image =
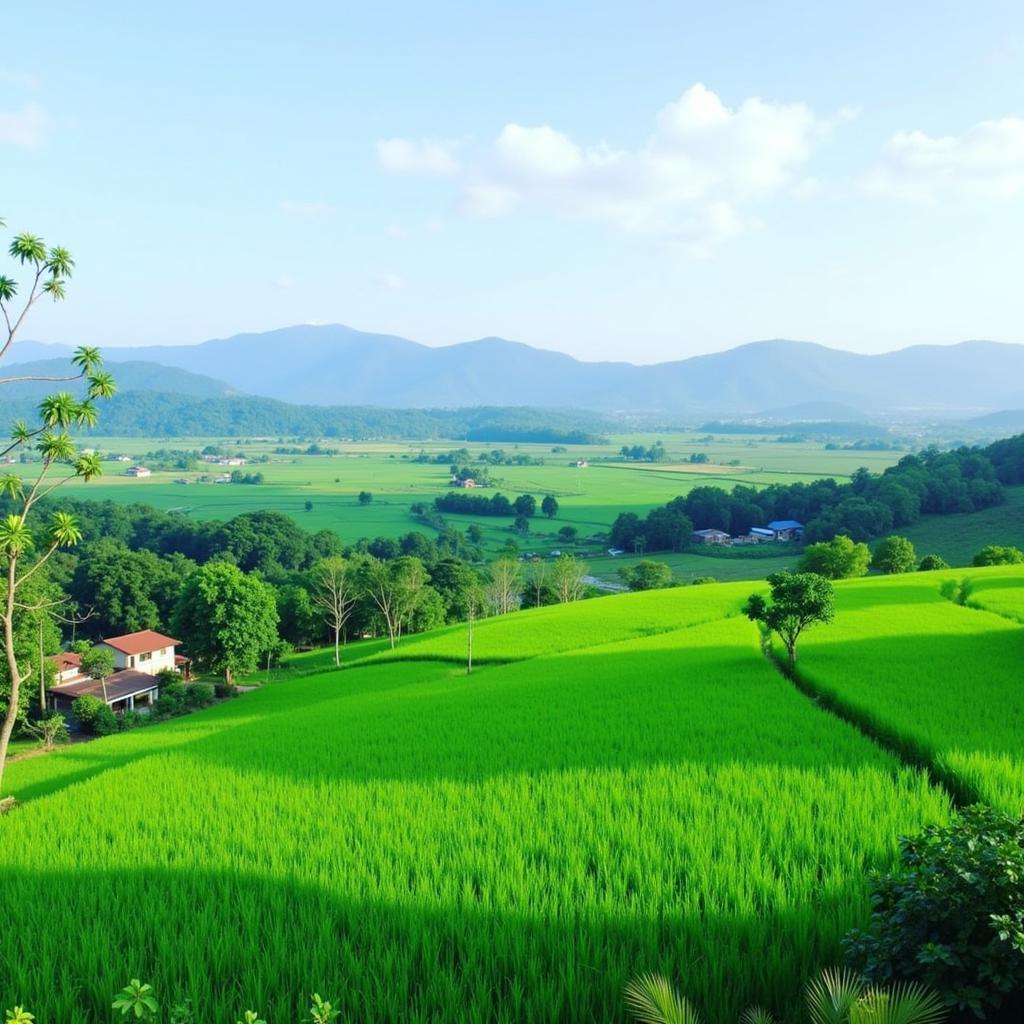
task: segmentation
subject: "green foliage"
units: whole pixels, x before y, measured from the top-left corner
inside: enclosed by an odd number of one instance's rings
[[[973,559],[973,565],[978,567],[1009,564],[1019,564],[1024,563],[1024,551],[1012,546],[987,545],[976,554]]]
[[[891,535],[880,542],[873,554],[871,562],[871,567],[888,574],[894,574],[910,572],[914,571],[917,565],[917,554],[911,541],[903,536]]]
[[[559,507],[559,501],[552,495],[549,494],[544,496],[541,503],[541,512],[548,518],[553,518],[558,515]]]
[[[670,586],[672,582],[672,575],[671,568],[666,564],[651,560],[641,560],[634,566],[621,568],[619,575],[631,591],[640,591],[660,589]]]
[[[777,633],[787,649],[790,670],[795,666],[798,639],[802,633],[816,623],[830,623],[834,617],[834,588],[829,580],[815,573],[799,573],[781,572],[768,576],[768,582],[771,587],[771,598],[767,601],[762,594],[756,593],[749,597],[744,612],[751,620],[761,622],[769,631]]]
[[[154,996],[152,986],[133,978],[124,988],[112,1004],[112,1008],[119,1011],[122,1017],[141,1022],[154,1021],[158,1019],[159,1005]]]
[[[311,998],[311,1005],[309,1009],[309,1024],[331,1024],[341,1016],[340,1011],[333,1006],[331,1002],[322,999],[318,993],[314,993]]]
[[[111,648],[96,646],[81,656],[81,668],[85,674],[96,680],[104,680],[114,672],[115,666],[115,657]]]
[[[184,584],[175,613],[175,629],[179,636],[187,639],[187,650],[210,670],[224,672],[228,682],[234,674],[250,673],[260,664],[262,657],[276,645],[278,616],[272,590],[259,579],[225,563],[211,562],[197,569]]]
[[[918,571],[933,571],[949,569],[949,564],[940,556],[936,554],[929,554],[922,557],[918,565]]]
[[[964,810],[950,825],[927,827],[921,835],[901,839],[900,865],[894,871],[874,876],[871,923],[866,930],[852,932],[847,944],[849,961],[871,982],[886,983],[899,978],[923,983],[941,994],[944,1005],[982,1017],[1024,1009],[1024,819],[1008,816],[981,805]]]
[[[52,750],[56,745],[68,742],[70,737],[64,715],[54,711],[41,718],[24,723],[24,731],[30,735],[37,737],[42,748],[48,751]]]
[[[679,996],[664,976],[653,974],[645,974],[634,979],[626,986],[625,1001],[627,1009],[634,1018],[642,1024],[703,1024],[701,1016],[685,997]]]
[[[5,1011],[5,1024],[32,1024],[35,1020],[34,1015],[19,1005],[15,1005],[13,1008]]]
[[[72,704],[72,714],[78,723],[88,732],[94,735],[101,736],[110,735],[118,730],[117,717],[105,702],[97,696],[84,695],[75,699]]]
[[[184,687],[185,692],[184,696],[185,706],[190,709],[199,709],[209,706],[214,702],[216,695],[214,684],[203,682],[193,682]]]
[[[371,492],[363,490],[358,493],[358,502],[360,506],[368,506],[373,501],[373,496]]]
[[[807,547],[799,563],[799,571],[816,573],[829,579],[839,579],[863,576],[867,573],[871,559],[871,552],[865,543],[855,543],[850,537],[840,534],[828,541],[818,542]]]

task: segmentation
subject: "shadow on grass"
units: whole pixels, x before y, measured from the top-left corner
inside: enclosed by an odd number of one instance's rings
[[[73,1024],[109,1019],[112,996],[133,976],[152,983],[165,1010],[177,998],[190,997],[200,1020],[231,1024],[248,1008],[259,1009],[271,1024],[287,1024],[305,1018],[309,992],[318,991],[342,1009],[342,1020],[419,1024],[453,1022],[612,1022],[625,1020],[621,992],[633,973],[655,970],[667,973],[712,1021],[734,1021],[745,1006],[757,1002],[776,1011],[784,1022],[800,1020],[799,995],[804,977],[837,960],[841,935],[864,919],[866,908],[862,892],[826,894],[812,906],[767,909],[759,916],[704,914],[630,918],[590,914],[547,920],[488,908],[489,893],[468,888],[454,904],[410,889],[408,901],[388,903],[232,872],[212,872],[194,865],[177,870],[127,866],[123,872],[36,873],[8,880],[0,890],[0,916],[20,925],[0,930],[0,999],[26,1006],[38,1019]]]

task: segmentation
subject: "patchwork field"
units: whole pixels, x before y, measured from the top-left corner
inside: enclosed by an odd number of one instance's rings
[[[481,621],[474,631],[478,670],[464,675],[465,629],[450,629],[404,641],[395,655],[378,644],[349,646],[346,669],[330,672],[323,652],[299,656],[283,681],[207,712],[10,765],[5,784],[22,804],[0,821],[0,915],[20,925],[0,931],[0,999],[24,1001],[41,1019],[77,1022],[105,1018],[111,993],[132,975],[151,979],[166,996],[189,995],[211,1020],[230,1020],[246,1005],[259,1006],[271,1024],[297,1019],[304,994],[316,989],[337,998],[350,1020],[622,1021],[621,987],[636,970],[664,970],[717,1021],[755,1000],[795,1021],[802,978],[818,966],[836,961],[843,932],[864,919],[866,871],[893,862],[897,836],[948,816],[949,796],[925,776],[804,696],[761,655],[756,628],[737,612],[752,583],[629,595]],[[807,634],[799,664],[809,683],[842,698],[883,736],[923,752],[1006,808],[1022,795],[1020,662],[1024,632],[1009,619],[952,602],[964,574],[941,573],[840,583],[837,622]],[[977,594],[1024,588],[1024,570],[971,571]]]
[[[124,463],[105,463],[105,476],[86,485],[71,483],[66,493],[93,499],[146,503],[165,510],[177,510],[197,519],[225,519],[256,508],[284,512],[308,530],[331,529],[347,543],[368,536],[396,537],[413,529],[432,531],[410,515],[410,504],[429,501],[449,490],[449,465],[414,461],[422,451],[430,456],[467,446],[475,466],[481,453],[502,447],[507,453],[545,460],[543,465],[491,466],[490,473],[502,494],[555,494],[561,506],[557,519],[534,518],[528,538],[511,534],[509,520],[453,515],[445,517],[460,530],[475,522],[483,530],[485,550],[493,555],[513,536],[523,549],[543,552],[566,547],[557,531],[568,524],[580,531],[576,551],[588,559],[596,576],[614,580],[627,559],[608,558],[605,544],[586,540],[607,530],[620,511],[642,514],[698,486],[761,485],[809,481],[830,475],[845,481],[861,465],[878,472],[897,461],[901,452],[826,451],[821,443],[779,443],[765,436],[672,434],[661,436],[671,461],[664,464],[609,462],[624,444],[654,444],[656,435],[621,435],[602,445],[574,445],[559,453],[546,444],[466,444],[460,441],[400,442],[319,442],[340,451],[337,455],[281,455],[274,448],[297,446],[295,439],[155,438],[89,438],[100,452],[138,455],[162,449],[200,450],[210,443],[241,451],[251,460],[265,455],[270,461],[245,467],[265,475],[261,486],[197,482],[201,472],[157,471],[148,479],[126,477]],[[769,569],[756,559],[712,560],[702,554],[665,555],[680,580],[712,575],[725,580],[759,577],[792,561],[782,554]],[[709,464],[689,464],[684,460],[698,451],[709,456]],[[365,489],[375,496],[370,506],[360,506],[356,496]],[[213,465],[202,470],[211,477],[223,470]],[[575,468],[578,458],[591,462],[586,469]]]

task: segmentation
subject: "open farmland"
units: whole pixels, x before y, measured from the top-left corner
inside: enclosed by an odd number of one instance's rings
[[[465,634],[453,629],[401,645],[399,661],[378,645],[350,648],[345,670],[300,676],[197,715],[11,765],[4,783],[24,804],[0,822],[1,914],[22,924],[0,933],[1,995],[26,1001],[41,1019],[81,1022],[106,1016],[110,994],[131,974],[191,997],[212,1020],[230,1020],[242,1003],[260,1006],[271,1024],[297,1019],[302,992],[331,992],[351,1020],[622,1021],[621,988],[635,970],[666,970],[718,1021],[757,999],[795,1021],[803,975],[838,958],[840,936],[866,915],[865,871],[893,862],[897,836],[948,816],[948,798],[924,777],[800,695],[761,655],[755,626],[736,613],[747,588],[723,585],[605,599],[482,621],[477,628],[479,651],[512,663],[483,667],[467,678],[459,663]]]
[[[568,547],[557,531],[565,525],[577,528],[580,540],[569,548],[586,559],[596,577],[616,581],[619,569],[636,559],[606,555],[607,544],[590,538],[606,533],[620,512],[643,514],[696,487],[803,483],[830,476],[845,481],[861,465],[878,472],[899,460],[900,452],[826,451],[821,443],[779,443],[767,436],[729,435],[707,440],[707,435],[667,434],[662,437],[671,461],[657,464],[614,461],[622,444],[654,444],[656,435],[620,435],[601,445],[573,445],[563,452],[552,452],[552,445],[448,442],[319,442],[340,452],[336,455],[276,454],[274,448],[297,446],[294,439],[243,441],[221,438],[91,438],[89,443],[102,452],[136,456],[162,449],[199,450],[211,443],[243,454],[249,461],[244,471],[263,473],[263,485],[219,484],[199,477],[215,477],[224,467],[204,466],[198,471],[155,470],[150,478],[134,479],[125,475],[125,463],[105,462],[103,477],[88,484],[73,482],[61,493],[96,500],[143,503],[201,520],[224,520],[261,508],[285,513],[307,530],[332,529],[348,544],[364,537],[397,537],[413,529],[434,532],[411,515],[411,504],[428,502],[450,490],[449,464],[413,461],[423,452],[430,456],[467,446],[471,466],[479,464],[479,454],[496,449],[545,461],[543,465],[501,465],[489,467],[495,487],[478,493],[554,495],[561,505],[557,518],[534,517],[527,538],[511,533],[511,519],[449,514],[445,520],[462,531],[473,523],[482,529],[484,551],[492,557],[512,538],[525,550],[544,552]],[[747,579],[793,565],[795,554],[780,551],[772,558],[723,558],[699,552],[658,553],[681,581],[710,575],[722,579]],[[684,461],[696,451],[707,454],[712,463],[690,465]],[[356,496],[363,490],[373,493],[373,503],[361,507]],[[590,462],[586,469],[574,466],[578,458]]]
[[[810,633],[802,645],[798,673],[813,689],[838,701],[876,733],[932,765],[970,798],[978,798],[1015,814],[1024,806],[1024,694],[1020,671],[1024,653],[1024,634],[1019,623],[990,611],[966,607],[955,602],[965,574],[925,573],[902,577],[849,581],[837,589],[837,616],[834,625]],[[968,576],[984,605],[986,595],[1024,593],[1024,572],[1018,567],[972,570]]]

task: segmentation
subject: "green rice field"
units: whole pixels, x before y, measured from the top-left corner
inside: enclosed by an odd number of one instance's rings
[[[858,729],[807,698],[761,654],[757,629],[738,611],[754,584],[722,584],[608,598],[479,621],[474,632],[478,670],[466,677],[464,627],[406,639],[394,654],[377,642],[349,645],[344,670],[334,671],[326,651],[300,655],[266,687],[201,713],[9,765],[4,787],[21,803],[0,821],[0,915],[19,926],[0,930],[0,1000],[24,1003],[42,1020],[80,1022],[107,1019],[111,994],[133,975],[151,980],[165,997],[189,996],[209,1020],[232,1021],[245,1006],[259,1007],[270,1024],[295,1021],[310,990],[331,995],[349,1019],[365,1021],[620,1021],[623,985],[635,971],[663,970],[715,1020],[729,1020],[754,1000],[795,1022],[805,975],[838,959],[842,934],[865,919],[867,869],[893,863],[899,835],[948,818],[950,795],[871,736],[921,752],[1004,808],[1020,800],[1024,630],[1004,616],[954,603],[965,573],[934,573],[840,583],[836,622],[809,632],[801,647],[800,673],[859,712]],[[971,570],[972,594],[1024,588],[1024,569]]]

